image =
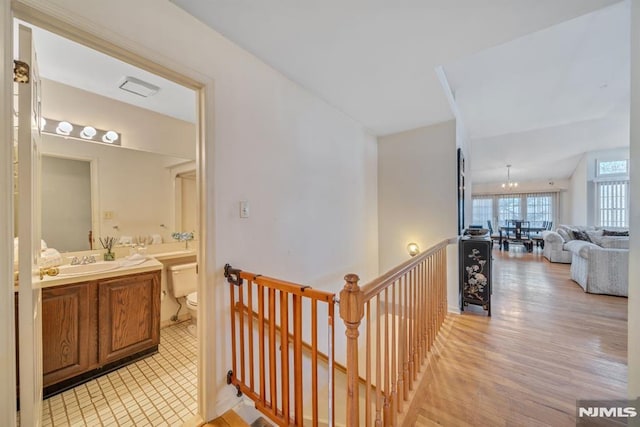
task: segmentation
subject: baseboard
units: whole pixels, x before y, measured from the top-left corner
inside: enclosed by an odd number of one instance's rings
[[[191,319],[191,317],[189,313],[184,313],[180,315],[179,316],[177,321],[173,321],[169,319],[161,321],[160,328],[164,328],[170,326],[175,325],[175,324],[187,321]]]

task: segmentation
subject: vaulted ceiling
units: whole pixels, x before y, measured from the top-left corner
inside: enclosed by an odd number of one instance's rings
[[[570,176],[582,152],[624,143],[625,98],[628,94],[628,61],[629,32],[628,3],[615,0],[455,0],[328,0],[324,1],[268,0],[257,2],[249,0],[171,0],[177,5],[361,123],[377,135],[384,135],[448,120],[454,116],[434,69],[442,65],[455,97],[460,117],[472,141],[472,165],[474,182],[486,182],[503,179],[506,163],[513,163],[520,180]]]
[[[453,0],[330,0],[322,1],[276,0],[208,0],[172,0],[173,2],[360,123],[377,135],[386,135],[455,118],[435,69],[441,66],[455,99],[455,110],[471,141],[471,163],[474,182],[493,182],[503,180],[507,162],[520,180],[570,177],[582,152],[628,145],[629,59],[629,0]],[[180,93],[180,87],[94,51],[37,29],[36,38],[44,77],[186,120],[194,121],[193,92]],[[155,97],[144,99],[116,89],[121,79],[129,74],[163,87]]]

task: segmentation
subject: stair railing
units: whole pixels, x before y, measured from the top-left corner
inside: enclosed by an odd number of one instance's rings
[[[230,284],[232,369],[227,375],[227,382],[252,399],[259,410],[280,426],[302,426],[304,422],[303,400],[311,396],[312,425],[317,427],[319,418],[319,360],[327,363],[327,425],[334,426],[334,294],[305,286],[235,269],[228,265],[225,268],[225,275]],[[320,351],[321,344],[318,338],[320,328],[327,329],[320,334],[327,337],[326,354]],[[303,373],[303,351],[310,354],[309,370]],[[311,379],[307,385],[302,380],[305,375]],[[303,342],[303,335],[310,340],[310,345]],[[289,352],[290,342],[293,348]]]
[[[397,426],[401,414],[417,379],[419,370],[425,362],[440,327],[444,321],[447,309],[447,270],[446,249],[451,240],[445,240],[418,255],[362,287],[358,285],[359,277],[352,273],[345,277],[346,284],[340,294],[340,315],[346,327],[347,344],[347,416],[346,427],[372,426]],[[358,382],[361,375],[366,381],[364,395],[364,423],[360,424],[360,409],[359,404],[361,389]],[[359,350],[363,347],[365,351],[364,366],[359,366]],[[359,340],[363,324],[364,345]]]

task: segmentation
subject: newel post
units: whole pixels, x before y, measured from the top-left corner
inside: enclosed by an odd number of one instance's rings
[[[358,359],[358,347],[359,327],[364,314],[364,295],[358,285],[359,277],[354,274],[349,274],[344,277],[346,282],[343,289],[340,293],[340,315],[346,327],[347,347],[347,412],[346,427],[359,427],[359,382]]]

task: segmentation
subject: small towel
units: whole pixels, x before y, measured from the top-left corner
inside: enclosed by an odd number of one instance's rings
[[[19,238],[15,236],[14,241],[14,265],[18,266],[19,258]],[[45,241],[41,239],[41,251],[43,252],[47,250],[47,245]]]
[[[133,244],[133,240],[132,236],[121,236],[119,240],[119,244],[125,245],[129,245]]]
[[[41,254],[40,267],[44,268],[48,268],[58,266],[63,264],[63,258],[59,251],[53,248],[49,248],[44,250]]]
[[[162,238],[160,234],[152,234],[151,237],[151,243],[149,244],[161,244],[162,242]]]
[[[119,266],[122,267],[127,267],[137,265],[143,263],[149,258],[145,255],[141,255],[143,254],[136,253],[126,257],[118,261],[117,261]]]

